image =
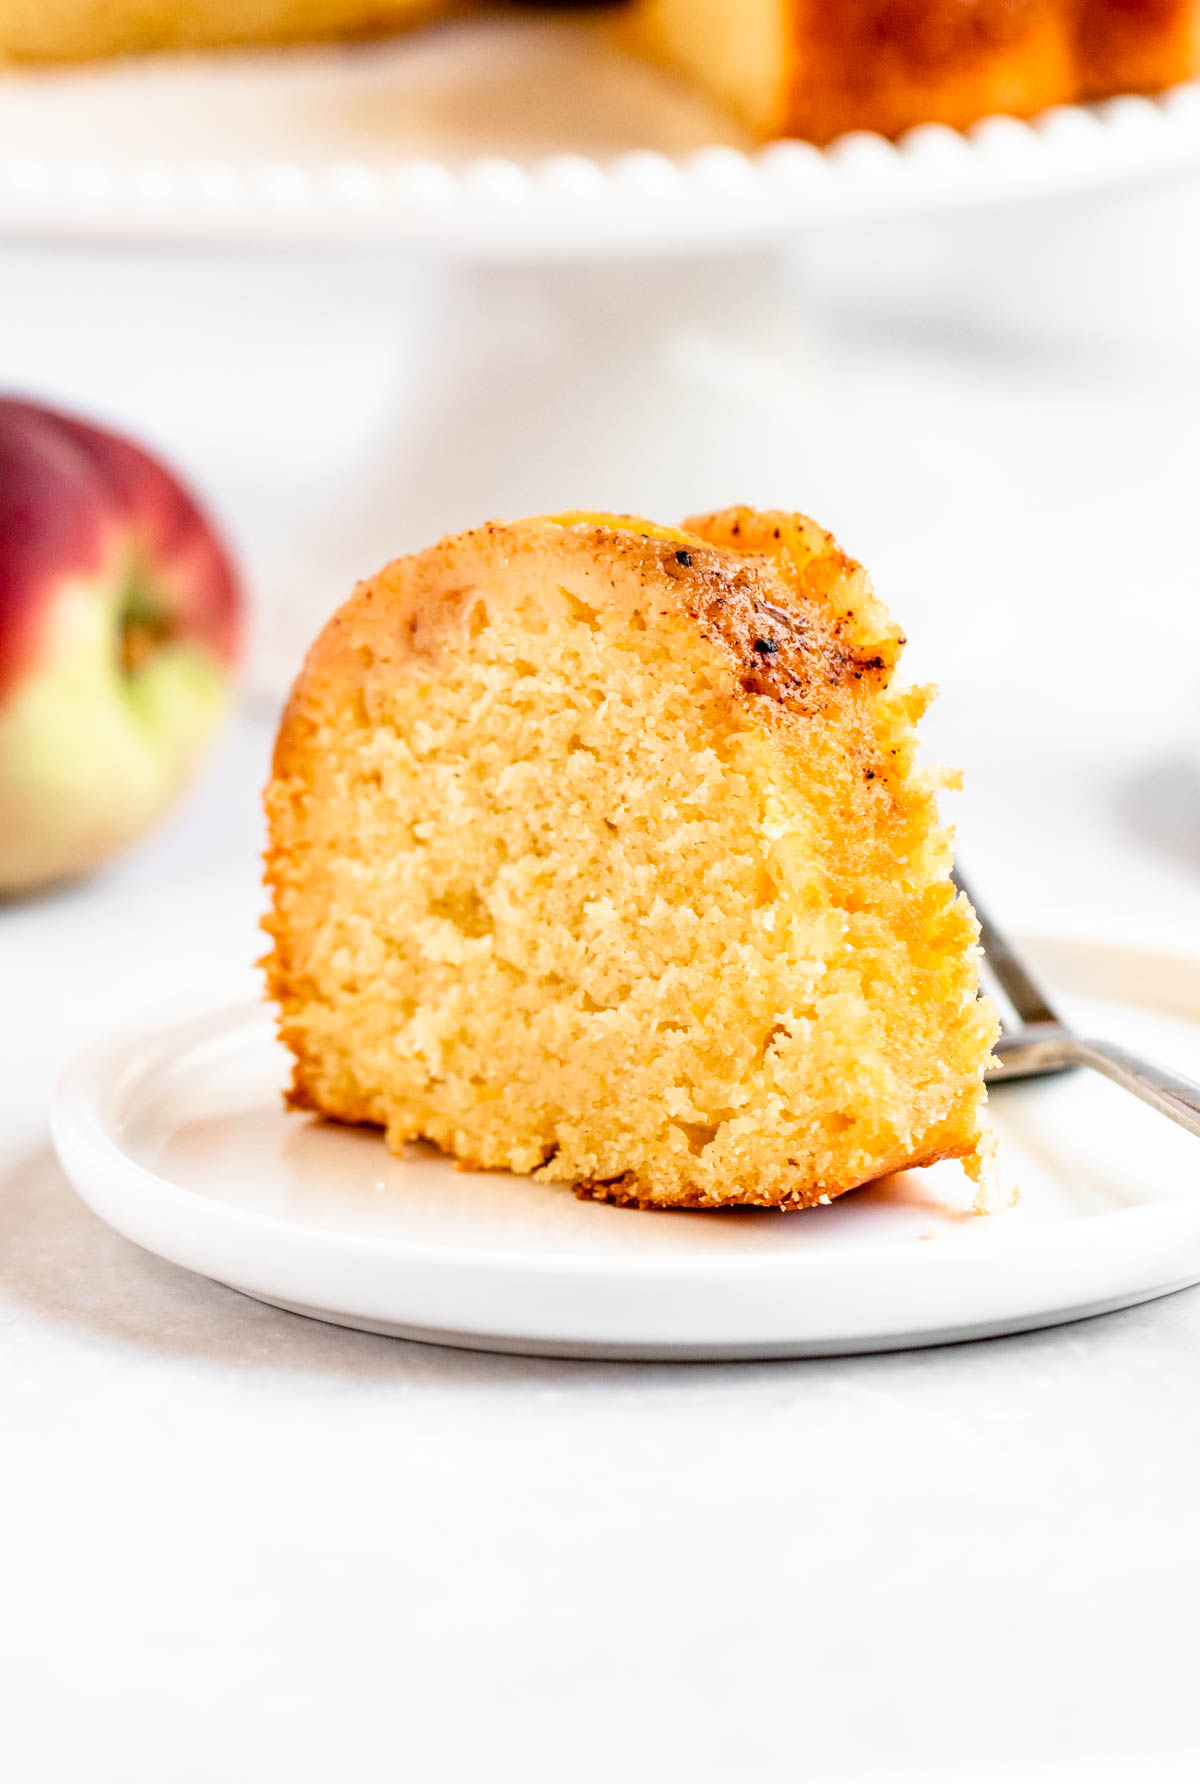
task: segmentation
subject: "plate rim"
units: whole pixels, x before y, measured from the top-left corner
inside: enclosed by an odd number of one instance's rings
[[[649,1306],[647,1290],[664,1281],[700,1296],[733,1286],[735,1299],[757,1290],[836,1290],[840,1280],[862,1286],[895,1275],[896,1247],[883,1242],[838,1252],[743,1252],[732,1269],[728,1254],[529,1253],[309,1226],[212,1198],[163,1176],[121,1148],[119,1119],[147,1078],[171,1056],[241,1032],[252,1045],[264,1038],[271,1011],[265,1001],[215,1008],[209,1006],[94,1043],[66,1067],[53,1102],[52,1129],[56,1151],[83,1200],[108,1224],[153,1254],[266,1302],[336,1323],[480,1349],[551,1355],[676,1359],[827,1355],[934,1345],[1065,1323],[1172,1293],[1200,1281],[1200,1193],[1099,1212],[1059,1226],[994,1233],[986,1246],[929,1246],[904,1253],[905,1283],[952,1283],[960,1301],[975,1281],[996,1291],[1020,1283],[1023,1293],[1003,1314],[950,1322],[938,1316],[921,1330],[892,1317],[876,1329],[822,1337],[780,1335],[774,1302],[757,1337],[686,1335],[652,1337],[556,1335],[543,1329],[547,1315],[524,1319],[523,1331],[492,1329],[498,1322],[403,1320],[346,1303],[346,1295],[298,1292],[297,1281],[332,1256],[380,1270],[410,1268],[437,1294],[446,1283],[498,1289],[519,1305],[525,1284],[563,1294],[576,1287],[606,1294],[631,1290]],[[1058,1289],[1041,1305],[1024,1267],[1032,1255],[1056,1263],[1068,1255],[1089,1287],[1100,1287],[1118,1230],[1138,1255],[1141,1274],[1134,1285],[1066,1301]],[[201,1246],[250,1233],[261,1246],[277,1242],[290,1283],[262,1280],[261,1271],[206,1267],[189,1244],[149,1233],[156,1212],[180,1223]],[[1200,955],[1066,935],[1055,942],[1124,959],[1150,955],[1200,972]],[[1172,1255],[1181,1239],[1192,1244],[1192,1261],[1173,1278],[1145,1259]]]
[[[316,1235],[323,1244],[345,1241],[350,1251],[390,1252],[419,1261],[471,1258],[482,1267],[522,1267],[557,1277],[577,1264],[585,1274],[624,1276],[631,1271],[703,1276],[728,1269],[729,1259],[699,1252],[648,1257],[614,1253],[565,1257],[495,1248],[480,1252],[429,1241],[378,1236],[289,1222],[257,1210],[210,1198],[155,1171],[121,1147],[98,1105],[105,1095],[135,1096],[141,1083],[173,1054],[223,1036],[232,1042],[240,1030],[266,1026],[271,1006],[265,1001],[246,1000],[184,1015],[167,1026],[147,1025],[130,1034],[99,1039],[72,1060],[61,1075],[52,1102],[51,1123],[56,1150],[79,1157],[80,1142],[89,1142],[123,1171],[193,1209],[220,1209],[222,1218],[269,1233],[284,1230],[293,1235]],[[1190,1197],[1162,1199],[1088,1215],[1085,1229],[1092,1231],[1143,1216],[1159,1217],[1171,1209],[1185,1212],[1185,1225],[1200,1224],[1200,1194],[1192,1211]],[[840,1267],[829,1252],[817,1259],[764,1251],[744,1254],[738,1261],[738,1271],[792,1276],[808,1265],[826,1271]],[[988,1254],[1044,1249],[1050,1236],[1075,1232],[1074,1224],[1061,1227],[993,1233]],[[933,1246],[922,1254],[936,1270],[951,1259],[957,1268],[967,1252]],[[852,1252],[854,1274],[861,1259],[891,1254],[892,1245],[870,1244]],[[1165,958],[1186,958],[1200,972],[1200,958],[1161,950]],[[1128,951],[1128,944],[1095,942],[1088,945]],[[547,1184],[548,1193],[566,1191],[567,1184]],[[802,1219],[806,1209],[780,1211]],[[453,1157],[443,1159],[448,1169],[457,1169]]]

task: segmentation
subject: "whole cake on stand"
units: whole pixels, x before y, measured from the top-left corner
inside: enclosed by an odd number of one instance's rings
[[[792,135],[823,144],[852,129],[896,135],[920,123],[941,122],[961,128],[993,112],[1028,117],[1049,107],[1127,92],[1156,92],[1191,77],[1200,62],[1200,19],[1192,0],[611,0],[602,8],[629,49],[660,61],[699,86],[759,139]],[[502,0],[187,0],[111,0],[99,9],[88,0],[0,0],[0,59],[53,61],[148,51],[295,42],[404,28],[474,10],[495,10]],[[550,1],[544,10],[571,10],[570,0]]]
[[[1152,88],[1189,70],[1196,60],[1193,8],[1168,0],[646,0],[645,5],[569,15],[471,8],[469,13],[366,42],[32,65],[18,59],[187,42],[283,37],[365,23],[365,7],[203,0],[192,7],[0,0],[0,229],[26,240],[201,245],[226,250],[231,281],[243,276],[237,249],[404,250],[419,269],[415,298],[398,258],[380,255],[368,276],[387,288],[395,280],[396,336],[404,342],[404,372],[379,398],[358,442],[331,444],[321,500],[290,515],[286,540],[259,572],[267,678],[288,681],[301,649],[344,587],[371,566],[487,516],[558,511],[586,500],[612,510],[693,513],[730,498],[844,514],[843,481],[887,492],[892,511],[906,512],[905,474],[822,378],[820,346],[790,252],[806,231],[1105,188],[1200,161],[1200,93],[1190,83],[1153,95],[1057,107],[1025,121],[1012,114],[1051,100],[1117,88]],[[957,129],[926,121],[896,138],[857,128],[829,143],[755,139],[777,129],[817,135],[870,122],[899,131],[915,117],[964,122],[989,105],[1009,112]],[[374,23],[429,18],[406,0]],[[236,385],[236,306],[228,330],[229,379]]]

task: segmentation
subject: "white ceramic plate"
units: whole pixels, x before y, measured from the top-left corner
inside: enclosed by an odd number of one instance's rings
[[[1004,1171],[1022,1190],[1015,1209],[979,1218],[957,1165],[906,1174],[822,1208],[786,1215],[764,1211],[648,1214],[577,1201],[567,1189],[499,1175],[462,1173],[421,1147],[394,1160],[374,1133],[318,1124],[280,1109],[286,1064],[264,1008],[201,1017],[94,1049],[68,1072],[55,1105],[55,1145],[82,1197],[114,1228],[160,1256],[281,1307],[341,1324],[449,1345],[558,1355],[680,1359],[817,1355],[934,1344],[1061,1323],[1165,1294],[1200,1280],[1200,1144],[1102,1081],[1082,1074],[1002,1091],[992,1099]],[[1200,962],[1095,944],[1051,943],[1033,951],[1072,1013],[1092,1027],[1200,1076]]]
[[[613,49],[596,21],[492,19],[439,26],[386,43],[147,59],[64,69],[6,72],[0,79],[0,230],[63,236],[169,241],[402,244],[440,251],[521,257],[653,252],[776,240],[804,224],[1079,189],[1189,165],[1200,159],[1200,90],[1190,84],[1155,100],[1124,98],[1089,108],[1060,108],[1029,124],[994,117],[963,134],[933,125],[915,130],[897,145],[865,132],[846,137],[825,152],[798,142],[753,151],[730,123],[682,84]]]

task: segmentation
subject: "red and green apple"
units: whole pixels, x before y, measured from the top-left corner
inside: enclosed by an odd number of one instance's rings
[[[212,522],[178,478],[153,456],[120,435],[30,401],[0,398],[0,895],[82,874],[142,834],[170,804],[194,770],[226,704],[239,647],[243,603],[233,563]]]

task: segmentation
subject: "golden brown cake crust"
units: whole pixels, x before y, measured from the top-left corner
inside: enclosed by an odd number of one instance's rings
[[[869,129],[893,136],[920,122],[939,122],[961,127],[993,111],[1028,115],[1078,94],[1068,5],[1061,0],[838,0],[837,6],[795,0],[797,40],[793,82],[786,123],[787,132],[824,142],[850,129]]]
[[[1193,77],[1200,66],[1200,4],[1195,0],[1086,0],[1079,10],[1077,30],[1078,77],[1081,96],[1098,97],[1125,92],[1155,92]]]
[[[426,1138],[472,1169],[522,1169],[591,1197],[638,1206],[809,1205],[891,1171],[974,1153],[993,1016],[973,1001],[975,920],[945,878],[946,842],[935,826],[934,787],[912,771],[913,725],[927,694],[888,688],[903,640],[858,568],[823,530],[804,517],[734,508],[669,529],[615,516],[574,515],[478,528],[390,566],[359,588],[314,644],[281,723],[268,795],[272,949],[263,965],[295,1065],[289,1107],[386,1127],[390,1145]],[[585,1090],[591,1042],[559,1038],[546,1057],[546,1078],[559,1082],[554,1109],[510,1122],[476,1122],[469,1098],[448,1099],[444,1066],[419,1070],[407,1090],[383,1091],[378,1066],[366,1069],[342,1033],[373,1018],[370,974],[344,964],[366,918],[344,899],[372,863],[363,857],[354,810],[331,807],[348,785],[372,823],[381,798],[402,834],[410,816],[368,763],[370,739],[396,735],[381,703],[397,687],[410,689],[409,722],[421,727],[421,689],[437,690],[493,638],[512,586],[555,586],[582,635],[610,628],[620,654],[647,634],[686,659],[707,712],[698,735],[723,750],[764,738],[764,798],[820,783],[820,882],[834,899],[824,983],[832,1000],[814,1043],[809,1015],[771,1016],[781,999],[805,1006],[800,986],[762,994],[758,1060],[790,1047],[831,1097],[850,1062],[820,1053],[821,1035],[842,1025],[884,1051],[875,1070],[885,1076],[923,1023],[911,1088],[882,1086],[879,1115],[865,1090],[815,1151],[811,1131],[787,1142],[787,1067],[770,1093],[754,1086],[763,1064],[712,1065],[725,1090],[678,1099],[668,1126],[674,1155],[596,1124],[597,1108],[621,1110],[628,1043],[605,1057],[603,1025],[620,1014],[596,982],[581,991],[598,1033],[594,1109]],[[860,949],[901,980],[890,1042],[856,989]],[[898,935],[874,934],[862,887],[907,881]],[[491,916],[476,927],[465,904],[450,913],[469,962],[492,947]],[[454,995],[455,974],[403,1006],[419,1026],[423,997]],[[724,991],[720,971],[687,994],[685,1008]],[[331,784],[329,762],[347,727],[357,737]],[[696,1041],[701,1050],[742,1045],[734,1030]],[[847,927],[864,938],[849,951],[837,939]],[[791,871],[769,855],[768,883]],[[536,1072],[517,1097],[537,1103]],[[505,1069],[518,1077],[526,1064],[519,1048]],[[542,664],[517,662],[519,674],[534,679]],[[647,985],[676,968],[649,966]],[[665,1012],[666,1030],[693,1017]]]
[[[963,128],[992,113],[1029,117],[1050,107],[1127,92],[1154,92],[1192,78],[1200,67],[1200,6],[1192,0],[778,0],[636,0],[626,35],[634,45],[702,85],[756,137],[796,136],[824,144],[847,132],[862,130],[894,136],[925,122]]]
[[[889,679],[905,640],[872,593],[861,569],[838,547],[832,536],[806,517],[737,506],[690,520],[680,529],[632,530],[646,525],[636,517],[567,515],[550,521],[569,550],[588,560],[600,554],[635,570],[634,578],[611,578],[609,598],[635,607],[650,593],[660,608],[696,623],[725,659],[731,701],[753,701],[779,725],[811,717],[838,699],[855,706],[860,688]],[[308,732],[306,711],[312,684],[341,683],[349,694],[366,662],[385,663],[403,654],[432,661],[469,641],[471,613],[455,570],[470,564],[466,583],[473,588],[481,560],[538,551],[543,521],[514,523],[493,523],[443,541],[416,557],[396,561],[360,587],[318,638],[292,691],[276,741],[272,773],[277,780],[302,769]],[[887,764],[877,754],[863,761],[863,773],[886,775]]]

